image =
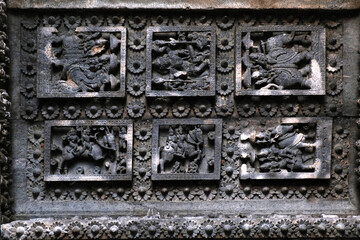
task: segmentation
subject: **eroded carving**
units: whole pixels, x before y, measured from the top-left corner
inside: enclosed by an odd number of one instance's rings
[[[58,32],[55,28],[49,27],[45,27],[40,30],[40,42],[41,51],[39,51],[40,69],[41,69],[38,80],[38,97],[48,97],[52,96],[61,97],[91,97],[95,96],[100,97],[104,96],[109,97],[114,96],[119,97],[124,96],[125,66],[125,44],[126,32],[124,27],[78,27],[75,31],[71,31],[63,35]]]
[[[330,178],[331,139],[326,134],[327,131],[331,131],[332,125],[330,120],[325,120],[306,118],[283,118],[285,119],[269,120],[264,126],[254,127],[258,124],[255,120],[250,120],[251,123],[240,135],[237,145],[239,149],[239,156],[242,162],[241,173],[241,179],[251,178],[256,179],[279,178]]]
[[[324,86],[324,58],[325,54],[324,50],[325,46],[324,40],[325,34],[321,28],[299,26],[295,27],[279,26],[270,26],[269,28],[263,27],[251,27],[238,29],[237,38],[237,95],[325,95]]]
[[[173,95],[182,96],[207,95],[214,95],[215,79],[215,70],[214,65],[215,55],[215,38],[214,29],[210,27],[154,27],[148,29],[147,44],[147,96],[169,96]]]
[[[127,121],[97,121],[52,121],[46,124],[46,129],[49,142],[45,142],[46,147],[45,158],[45,166],[46,164],[45,177],[45,181],[74,180],[119,180],[131,178],[132,136],[132,124]]]
[[[157,180],[166,179],[170,180],[183,179],[215,179],[219,175],[218,171],[220,162],[220,156],[217,151],[220,150],[221,140],[215,137],[221,132],[221,120],[199,120],[195,119],[187,120],[172,120],[168,119],[167,121],[163,120],[155,120],[153,128],[153,161],[152,165],[153,169],[153,180]]]

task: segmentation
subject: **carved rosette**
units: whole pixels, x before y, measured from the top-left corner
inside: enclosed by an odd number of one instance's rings
[[[296,215],[292,217],[285,217],[281,215],[273,215],[264,220],[263,218],[249,217],[245,220],[239,217],[227,218],[209,218],[201,216],[195,217],[190,220],[181,217],[171,218],[144,218],[132,217],[130,223],[128,218],[122,217],[116,219],[105,217],[101,218],[65,219],[60,222],[52,219],[47,219],[23,221],[16,221],[1,226],[3,239],[10,239],[19,238],[23,239],[31,237],[34,238],[53,239],[70,238],[83,239],[86,237],[96,239],[100,239],[104,238],[109,239],[147,239],[152,238],[163,239],[189,237],[199,239],[206,239],[210,237],[220,237],[241,239],[248,238],[295,238],[300,237],[310,239],[318,239],[323,237],[355,239],[359,237],[360,220],[358,217],[344,218],[331,215],[325,215],[321,218],[315,217],[307,217],[303,215]]]

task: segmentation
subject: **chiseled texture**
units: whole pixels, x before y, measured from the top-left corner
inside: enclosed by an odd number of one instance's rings
[[[303,9],[326,9],[330,10],[353,9],[360,9],[360,1],[356,0],[276,0],[269,1],[267,0],[226,0],[222,1],[214,0],[188,0],[184,1],[174,0],[159,0],[155,1],[143,0],[139,1],[127,0],[89,0],[85,1],[81,0],[14,0],[8,2],[9,8],[38,9],[55,9],[59,8],[66,9],[76,8],[87,9],[95,9],[99,8],[108,9],[117,9],[121,8],[126,9],[195,9],[209,10],[214,9],[288,9],[292,8]]]
[[[9,59],[7,55],[9,50],[7,46],[7,36],[6,31],[7,27],[6,23],[7,17],[5,13],[6,9],[6,3],[2,0],[0,2],[0,204],[1,202],[0,209],[1,207],[0,216],[0,224],[5,223],[11,221],[11,217],[12,213],[10,207],[12,201],[9,192],[9,186],[11,182],[10,168],[11,162],[8,156],[9,140],[9,122],[10,114],[9,109],[10,105],[9,96],[6,89],[9,78],[8,71]]]

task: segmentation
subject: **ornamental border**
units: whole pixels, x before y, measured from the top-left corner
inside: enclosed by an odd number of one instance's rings
[[[152,238],[161,239],[182,238],[186,239],[191,238],[198,239],[213,238],[248,239],[255,238],[292,239],[297,238],[316,239],[323,238],[340,239],[360,238],[360,216],[342,217],[335,215],[323,215],[320,217],[311,217],[304,215],[289,216],[281,215],[273,215],[265,218],[253,216],[244,217],[222,217],[212,218],[207,216],[191,217],[159,217],[159,214],[149,209],[150,216],[144,217],[127,217],[111,218],[107,217],[85,218],[80,218],[76,217],[69,219],[37,218],[29,220],[15,221],[1,226],[1,238],[6,239],[111,239],[147,239]]]

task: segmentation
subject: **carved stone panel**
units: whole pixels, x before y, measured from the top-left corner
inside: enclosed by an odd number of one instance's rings
[[[38,67],[39,71],[37,82],[37,96],[40,98],[50,98],[54,97],[59,98],[86,97],[121,97],[125,96],[125,68],[126,46],[126,28],[122,27],[79,27],[66,33],[62,33],[53,27],[42,27],[39,31]]]
[[[236,73],[236,95],[325,95],[325,28],[318,26],[259,26],[257,27],[238,27],[237,31]]]
[[[100,181],[123,180],[131,180],[132,176],[132,144],[133,130],[132,122],[128,120],[103,120],[91,121],[87,120],[65,121],[49,121],[45,123],[45,164],[44,181]]]
[[[330,178],[331,146],[332,136],[328,134],[332,128],[332,120],[328,118],[288,118],[276,119],[266,120],[265,124],[259,120],[249,120],[249,125],[241,134],[239,138],[238,144],[240,158],[242,163],[240,177],[242,179],[302,179],[311,178],[326,179]]]
[[[154,120],[153,125],[152,160],[152,180],[218,180],[220,177],[220,170],[222,119],[209,119],[205,120],[197,119],[178,120],[174,119],[165,119],[161,120]]]
[[[215,28],[208,26],[200,27],[149,27],[147,30],[147,43],[146,96],[215,96]]]
[[[68,11],[10,11],[9,42],[11,61],[7,69],[0,63],[0,77],[9,74],[11,81],[0,82],[0,100],[6,121],[1,124],[1,163],[1,195],[8,199],[1,206],[1,213],[14,223],[1,227],[2,239],[107,239],[150,239],[227,238],[231,239],[256,238],[325,238],[360,237],[360,219],[350,215],[358,215],[360,150],[358,111],[358,56],[359,38],[358,19],[353,12],[345,16],[331,15],[326,12],[281,10],[265,11],[226,10],[198,11],[143,11],[111,9],[78,12],[71,5]],[[0,34],[0,62],[7,60],[4,56],[6,36]],[[69,1],[55,1],[62,4]]]

